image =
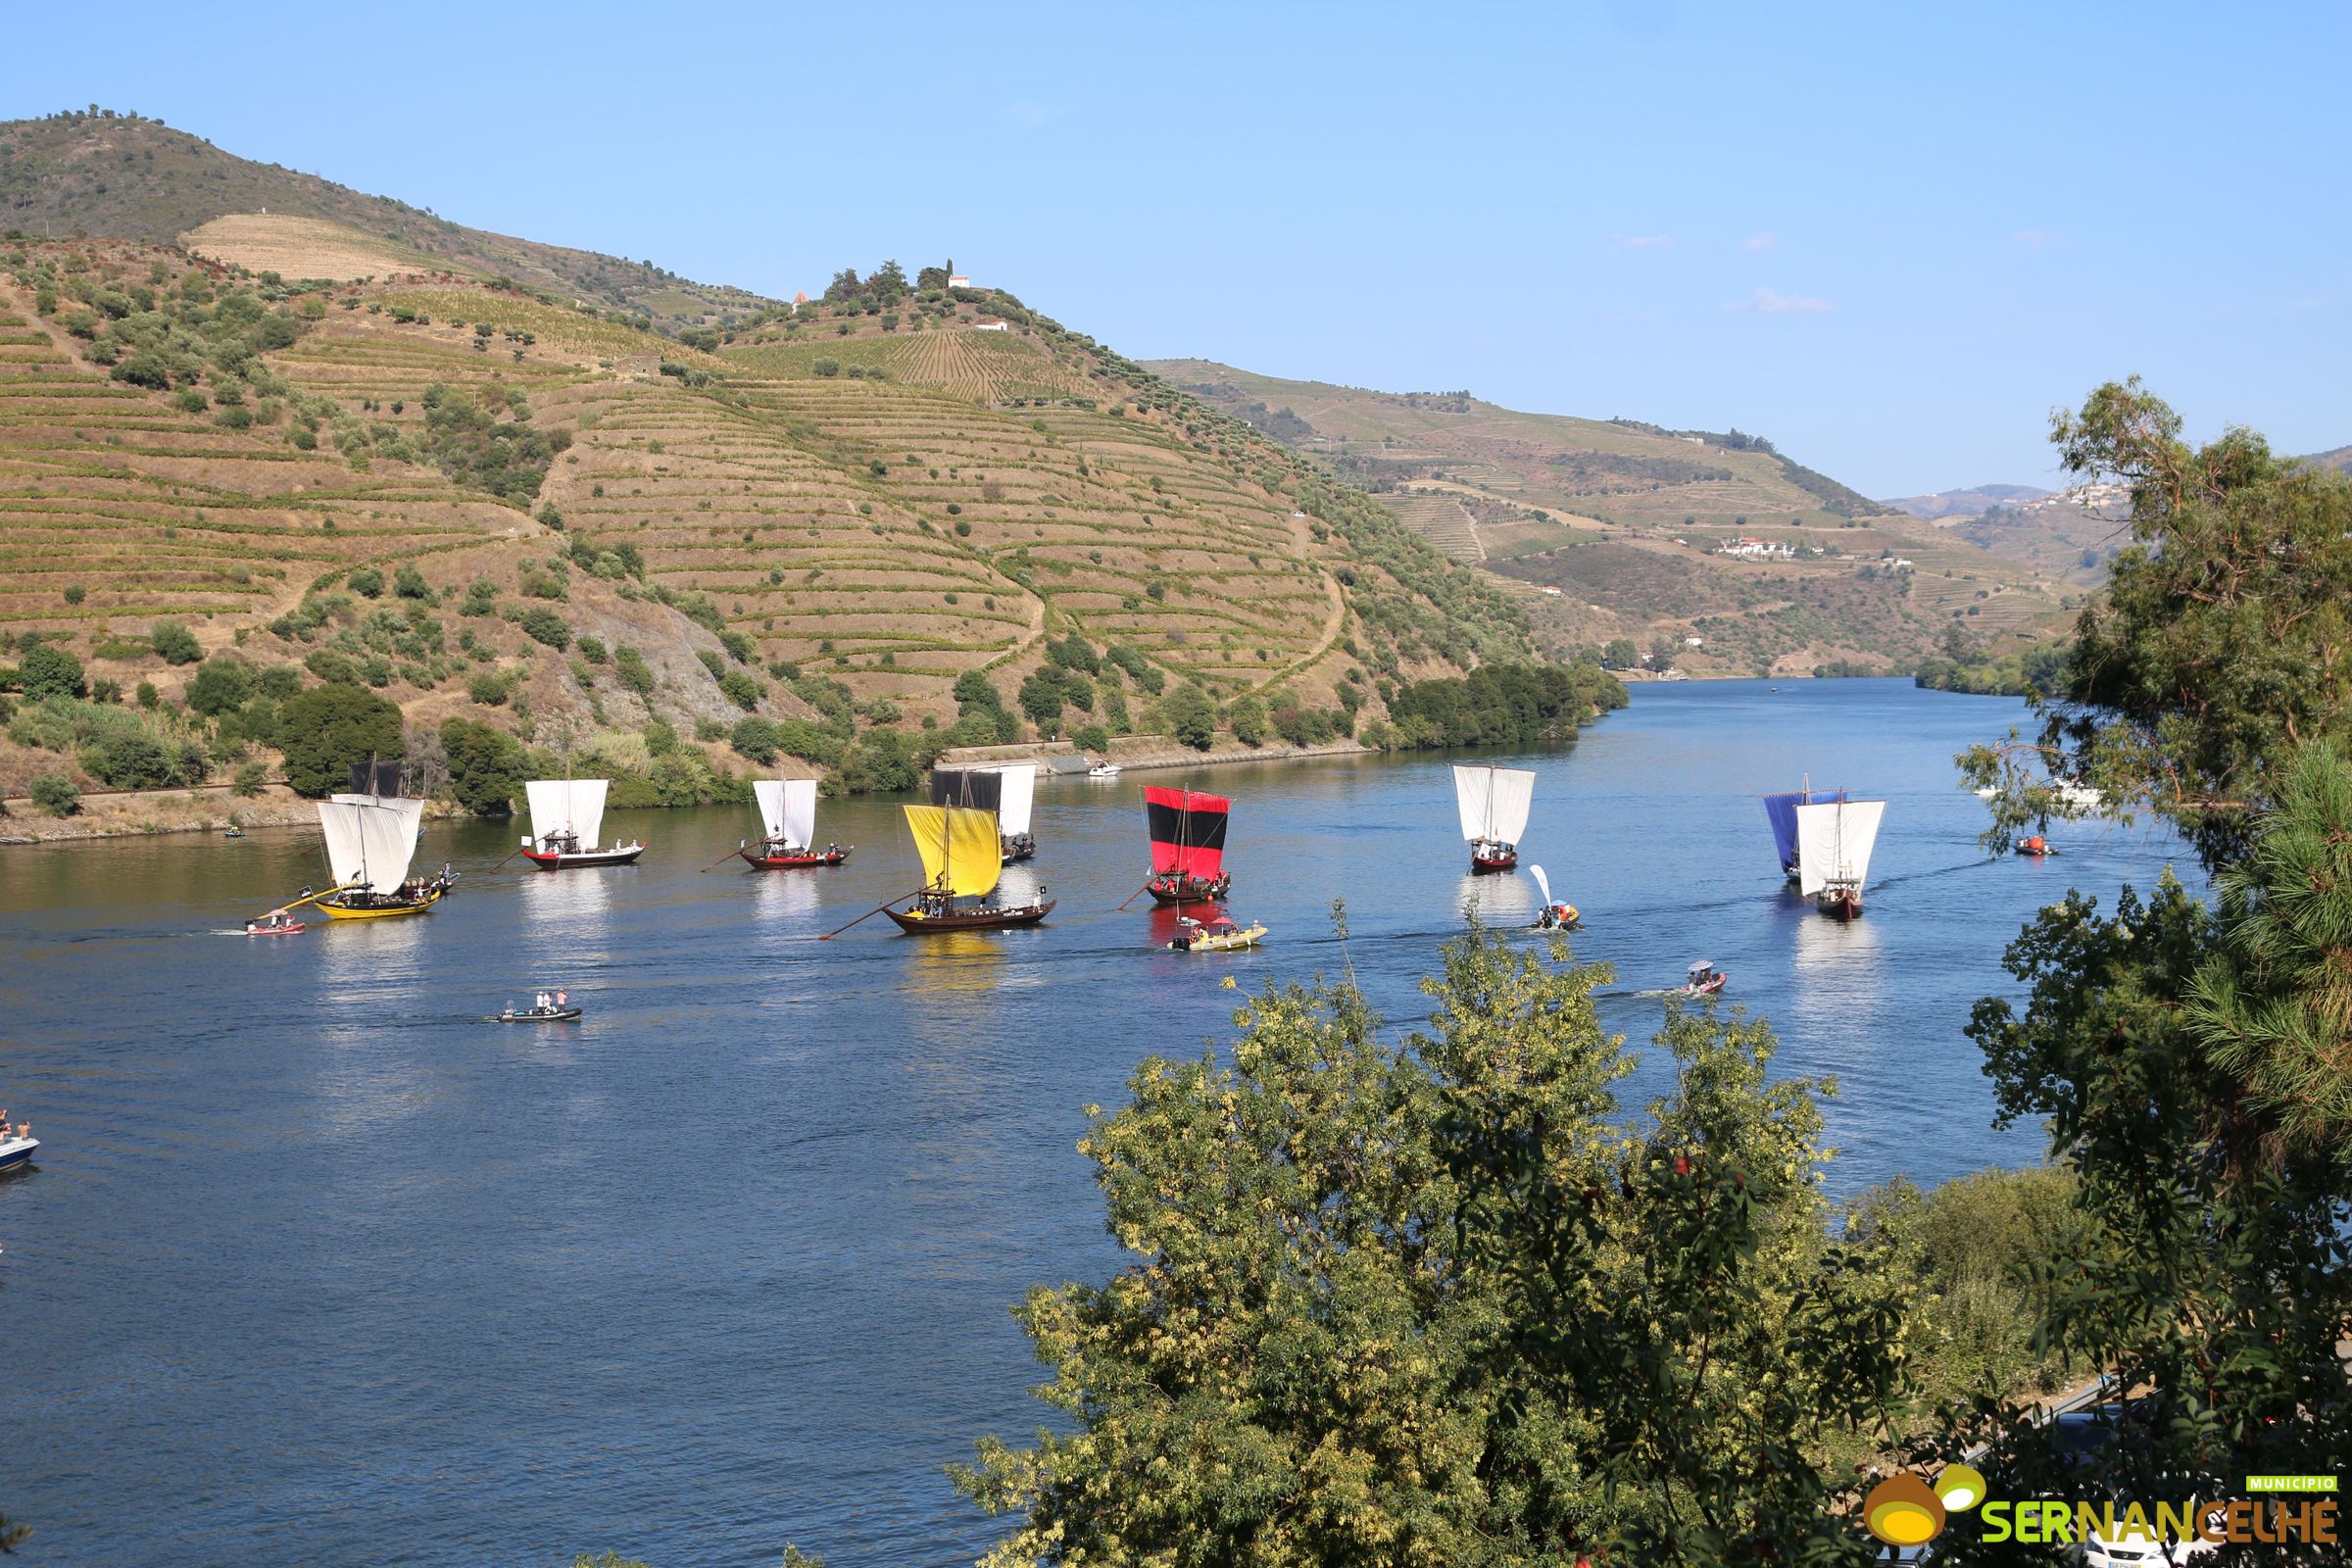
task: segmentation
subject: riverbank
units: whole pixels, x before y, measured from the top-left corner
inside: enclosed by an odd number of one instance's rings
[[[1105,758],[1124,770],[1194,768],[1243,762],[1298,760],[1339,756],[1376,756],[1376,750],[1348,739],[1303,747],[1276,740],[1253,748],[1238,742],[1222,742],[1204,751],[1192,748],[1163,735],[1121,736],[1101,754],[1083,753],[1065,742],[956,749],[941,755],[936,765],[953,767],[998,765],[1027,760],[1041,763],[1041,771],[1055,772],[1049,764],[1054,758]]]
[[[95,791],[82,794],[80,810],[69,817],[47,816],[25,796],[0,799],[0,847],[121,837],[223,831],[228,827],[318,826],[316,803],[295,793],[289,786],[272,783],[250,795],[239,795],[227,784],[192,786],[151,791]],[[452,802],[427,802],[428,818],[459,814]]]

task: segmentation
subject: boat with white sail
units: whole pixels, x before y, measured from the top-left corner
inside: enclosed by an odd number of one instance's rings
[[[1882,801],[1840,800],[1800,805],[1794,808],[1798,846],[1800,893],[1813,899],[1824,913],[1849,920],[1863,911],[1863,897],[1871,857],[1886,805]]]
[[[1471,869],[1478,873],[1508,871],[1517,865],[1517,844],[1527,825],[1536,774],[1532,771],[1479,764],[1454,764],[1453,771],[1462,834],[1471,847]]]
[[[908,805],[902,807],[924,868],[925,884],[907,908],[889,906],[884,909],[905,932],[925,934],[1038,925],[1054,906],[1040,887],[1036,900],[1016,906],[980,903],[997,889],[1004,862],[997,818],[992,811],[957,806]]]
[[[522,839],[522,856],[545,871],[634,863],[647,848],[640,840],[600,848],[600,837],[610,780],[600,779],[529,780],[525,786],[533,832]]]
[[[319,894],[305,890],[283,912],[312,904],[335,920],[389,918],[422,913],[449,891],[454,873],[428,879],[411,876],[411,866],[421,830],[422,801],[386,795],[344,793],[317,803],[333,885]]]
[[[742,842],[738,853],[747,863],[758,869],[782,869],[841,865],[854,848],[830,844],[820,851],[813,844],[818,786],[815,779],[755,780],[753,788],[763,830],[762,840]]]

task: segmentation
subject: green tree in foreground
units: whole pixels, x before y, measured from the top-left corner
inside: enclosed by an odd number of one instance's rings
[[[1900,1393],[1902,1294],[1863,1256],[1829,1241],[1818,1184],[1818,1085],[1765,1082],[1771,1033],[1735,1015],[1672,1011],[1660,1041],[1678,1065],[1677,1090],[1639,1118],[1622,1114],[1614,1087],[1632,1067],[1622,1038],[1603,1034],[1591,998],[1607,966],[1552,966],[1476,928],[1447,949],[1431,1032],[1393,1047],[1351,987],[1271,992],[1240,1010],[1232,1061],[1149,1059],[1132,1078],[1133,1105],[1096,1120],[1080,1147],[1096,1164],[1112,1234],[1136,1259],[1108,1284],[1035,1291],[1017,1313],[1054,1378],[1040,1394],[1070,1422],[1024,1449],[989,1440],[956,1481],[988,1509],[1020,1519],[988,1564],[1504,1564],[1867,1560],[1860,1536],[1829,1511],[1828,1446],[1886,1427]]]
[[[1962,761],[1974,784],[1999,786],[1992,836],[1997,840],[2044,816],[2081,814],[2085,796],[2066,797],[2052,780],[2096,788],[2113,814],[2148,809],[2177,823],[2211,865],[2241,854],[2296,747],[2321,738],[2352,751],[2352,479],[2275,455],[2259,434],[2235,427],[2200,450],[2181,442],[2180,416],[2134,381],[2100,386],[2078,413],[2058,416],[2052,433],[2065,469],[2085,479],[2117,478],[2131,486],[2132,545],[2115,556],[2106,591],[2081,613],[2072,657],[2054,693],[2032,702],[2042,723],[2035,741],[1976,748]]]
[[[2076,1179],[2066,1222],[2031,1279],[2042,1338],[2080,1364],[2152,1393],[2098,1461],[2101,1488],[2144,1499],[2178,1494],[2183,1477],[2333,1472],[2352,1444],[2352,1392],[2339,1348],[2352,1334],[2352,992],[2343,955],[2352,949],[2352,692],[2345,619],[2352,611],[2352,484],[2274,457],[2260,437],[2242,429],[2191,451],[2172,411],[2134,383],[2105,385],[2053,432],[2073,472],[2119,474],[2132,484],[2134,544],[2117,558],[2109,596],[2082,615],[2062,694],[2043,702],[2040,743],[1980,748],[1961,759],[1973,781],[1999,784],[1993,837],[2066,801],[2057,784],[2088,784],[2117,814],[2146,809],[2181,828],[2216,876],[2218,915],[2167,877],[2145,902],[2126,888],[2109,917],[2079,892],[2030,924],[2007,956],[2029,998],[1980,1002],[1969,1032],[1984,1048],[2004,1119],[2040,1118]],[[1955,1439],[1997,1438],[1989,1482],[2010,1496],[2065,1495],[2078,1479],[2027,1413],[1984,1391]],[[1957,1562],[2013,1560],[1963,1532],[1937,1548]]]
[[[79,660],[64,649],[48,644],[40,644],[26,651],[18,671],[21,690],[29,703],[52,697],[79,699],[85,695],[84,672]]]

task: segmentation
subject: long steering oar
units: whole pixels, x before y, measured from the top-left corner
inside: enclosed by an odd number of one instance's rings
[[[1134,903],[1135,899],[1142,896],[1150,890],[1150,882],[1139,887],[1135,894],[1131,895],[1114,912],[1124,912],[1130,905]]]
[[[360,884],[336,885],[295,900],[281,906],[289,911],[323,900]]]
[[[915,896],[915,894],[894,896],[845,925],[823,935],[817,940],[829,940],[877,913],[883,912],[902,898]],[[923,890],[917,889],[914,893],[918,894]]]
[[[739,857],[746,846],[739,845],[738,851],[728,852],[710,864],[701,868],[698,874],[705,873],[723,864],[728,860]]]

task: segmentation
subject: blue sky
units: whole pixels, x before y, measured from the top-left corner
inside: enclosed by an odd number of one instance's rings
[[[1138,358],[1201,355],[1271,373],[1398,390],[1464,388],[1517,408],[1764,432],[1794,457],[1878,496],[1992,480],[2047,483],[2046,416],[2108,377],[2138,371],[2204,434],[2243,421],[2296,452],[2352,443],[2352,208],[2342,193],[2352,149],[2340,71],[2352,51],[2352,7],[1970,5],[1763,8],[1621,2],[1549,6],[990,6],[939,7],[332,7],[274,12],[249,25],[186,5],[113,8],[101,38],[69,7],[12,18],[0,118],[94,103],[154,115],[237,153],[409,200],[467,223],[656,261],[684,274],[788,295],[844,266],[944,259]]]

